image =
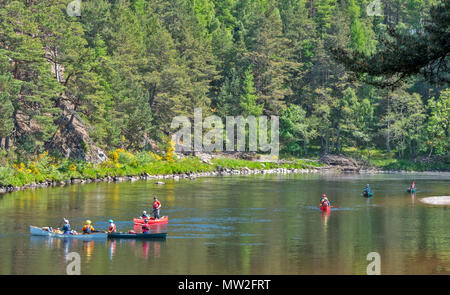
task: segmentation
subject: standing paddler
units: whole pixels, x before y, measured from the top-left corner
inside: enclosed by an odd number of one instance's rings
[[[160,212],[161,204],[157,198],[158,197],[154,196],[153,209],[154,216],[155,220],[160,219]]]

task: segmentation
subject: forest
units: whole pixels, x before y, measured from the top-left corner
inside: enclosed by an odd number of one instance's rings
[[[135,152],[165,150],[171,133],[170,122],[177,115],[193,116],[194,108],[202,108],[203,116],[279,115],[281,151],[283,155],[297,157],[351,151],[375,151],[400,159],[449,155],[450,91],[448,87],[449,31],[449,0],[378,0],[382,13],[373,15],[367,8],[372,1],[360,0],[82,0],[80,16],[72,16],[67,13],[68,0],[0,0],[0,152],[2,157],[17,163],[29,160],[45,152],[58,157],[89,161],[88,152],[98,147],[106,152],[119,149]]]

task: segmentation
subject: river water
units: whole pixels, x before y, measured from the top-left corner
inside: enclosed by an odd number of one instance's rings
[[[418,199],[429,196],[450,195],[450,173],[409,173],[405,174],[322,174],[212,177],[177,181],[167,180],[165,185],[156,185],[151,181],[82,184],[63,187],[30,190],[0,195],[0,274],[66,274],[66,254],[77,251],[81,258],[81,274],[365,274],[368,264],[367,255],[371,252],[380,253],[382,274],[450,274],[450,208],[424,205]],[[70,219],[73,228],[80,230],[85,220],[90,219],[96,229],[107,229],[107,219],[114,219],[119,231],[127,231],[133,228],[132,217],[139,216],[143,209],[149,211],[155,194],[163,204],[161,215],[169,215],[169,224],[156,229],[169,232],[166,241],[113,240],[83,241],[31,236],[29,232],[29,225],[58,227],[64,217]],[[332,204],[339,207],[324,215],[317,207],[320,197],[325,192]],[[375,194],[369,199],[362,197],[361,192],[368,182]],[[415,196],[405,192],[412,180],[416,181],[417,191]]]

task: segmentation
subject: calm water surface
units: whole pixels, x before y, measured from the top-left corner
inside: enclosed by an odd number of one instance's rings
[[[65,254],[77,251],[81,257],[81,274],[365,274],[368,263],[366,257],[369,252],[378,252],[381,256],[381,273],[386,274],[450,274],[450,207],[434,207],[422,204],[419,199],[427,196],[450,195],[450,173],[342,175],[327,174],[319,175],[237,176],[217,178],[199,178],[195,180],[165,181],[167,185],[157,186],[151,181],[75,185],[59,188],[29,190],[0,196],[0,274],[66,274]],[[59,226],[63,217],[69,218],[73,228],[80,230],[85,219],[91,219],[96,229],[107,229],[107,219],[114,219],[120,231],[132,230],[132,217],[137,216],[145,209],[149,212],[154,194],[158,196],[163,206],[161,213],[169,216],[169,223],[157,230],[168,231],[168,238],[164,241],[113,240],[90,242],[30,236],[29,225],[44,226]],[[333,204],[339,207],[325,215],[317,209],[319,198],[325,192]],[[366,183],[370,183],[375,195],[368,200],[360,195]],[[416,181],[417,191],[415,196],[404,192],[412,180]]]

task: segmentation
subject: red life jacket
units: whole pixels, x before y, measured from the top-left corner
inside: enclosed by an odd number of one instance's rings
[[[158,201],[154,201],[153,204],[153,208],[156,209],[162,204]]]
[[[142,232],[145,233],[150,231],[149,228],[150,227],[146,224],[145,223],[142,227]]]
[[[111,224],[109,227],[109,231],[111,232],[115,232],[116,230],[116,225],[115,224]]]

